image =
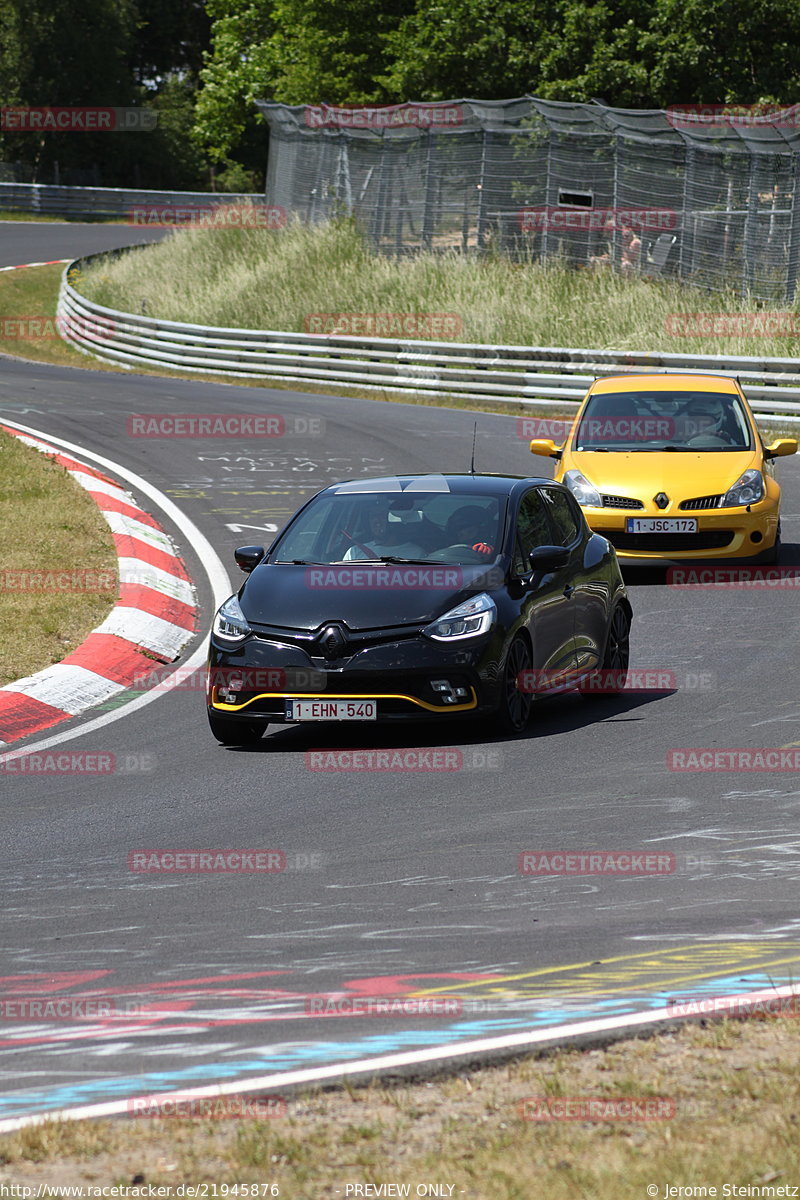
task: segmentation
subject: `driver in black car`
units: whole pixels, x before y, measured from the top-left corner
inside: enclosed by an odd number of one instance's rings
[[[401,520],[390,522],[388,507],[380,502],[376,502],[368,506],[366,518],[366,528],[360,540],[350,537],[352,543],[343,556],[345,561],[361,560],[389,556],[404,558],[419,559],[423,553],[421,546],[408,538],[405,521]]]
[[[489,540],[494,536],[493,532],[494,524],[485,509],[475,505],[468,505],[460,509],[449,518],[446,528],[446,534],[449,545],[463,545],[487,558],[493,557],[495,552],[494,547]]]

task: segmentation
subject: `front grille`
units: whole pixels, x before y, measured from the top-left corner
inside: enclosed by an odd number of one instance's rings
[[[730,544],[734,536],[733,532],[724,530],[700,531],[696,534],[670,533],[665,534],[641,533],[631,533],[611,530],[599,532],[609,540],[616,549],[647,552],[696,551],[719,549]]]
[[[608,495],[603,494],[601,498],[603,507],[623,509],[643,509],[645,506],[640,500],[624,496]]]
[[[679,505],[679,509],[684,510],[694,510],[711,509],[719,507],[722,499],[722,494],[718,494],[693,498],[683,501]]]
[[[423,625],[413,627],[406,626],[356,632],[348,630],[346,635],[347,641],[344,656],[384,644],[416,638]],[[254,628],[255,639],[301,648],[311,657],[324,657],[324,647],[318,632],[313,633],[277,627],[262,626]]]

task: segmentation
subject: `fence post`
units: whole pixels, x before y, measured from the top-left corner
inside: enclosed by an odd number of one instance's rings
[[[349,217],[353,214],[353,201],[350,174],[349,155],[349,143],[346,136],[341,139],[338,149],[335,180],[335,197],[338,216],[343,212]]]
[[[755,262],[759,196],[758,191],[762,168],[762,155],[753,155],[750,157],[747,211],[745,222],[743,246],[743,266],[741,294],[743,298],[752,290],[755,273]]]
[[[385,135],[382,131],[380,145],[380,157],[377,174],[376,194],[371,223],[371,234],[374,245],[378,247],[383,231],[384,207],[384,200],[386,189],[386,149],[384,139]]]
[[[800,267],[800,155],[796,151],[792,156],[793,183],[792,194],[791,220],[789,237],[786,288],[786,304],[793,304],[795,299],[798,271]]]
[[[540,251],[542,260],[548,258],[549,248],[549,237],[550,215],[552,207],[553,179],[552,165],[553,153],[553,143],[554,133],[552,129],[548,127],[548,142],[545,193],[545,218],[543,222]]]
[[[691,143],[685,141],[684,183],[683,192],[683,207],[679,246],[679,254],[678,275],[683,278],[692,273],[694,266],[694,196],[696,157],[695,146]]]
[[[610,241],[611,247],[611,265],[613,270],[619,270],[621,266],[621,250],[622,242],[619,216],[620,210],[620,194],[622,190],[620,179],[622,138],[618,133],[614,140],[613,175],[613,187],[612,202],[614,218],[614,224],[612,236]]]
[[[434,225],[433,209],[435,203],[434,196],[435,188],[433,170],[433,135],[430,126],[424,133],[427,143],[426,156],[424,206],[422,221],[421,238],[423,249],[431,250]]]
[[[489,141],[492,135],[485,127],[482,132],[482,143],[480,169],[480,177],[478,185],[478,201],[476,239],[476,246],[479,251],[484,250],[485,238],[486,214],[487,202],[486,171]]]

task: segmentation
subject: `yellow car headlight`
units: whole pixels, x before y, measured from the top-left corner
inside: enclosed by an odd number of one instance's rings
[[[719,507],[744,506],[759,502],[764,497],[764,483],[762,475],[758,470],[750,469],[745,471],[723,497]]]
[[[580,471],[573,469],[566,472],[563,481],[575,497],[579,505],[586,507],[602,507],[602,497],[598,491]]]

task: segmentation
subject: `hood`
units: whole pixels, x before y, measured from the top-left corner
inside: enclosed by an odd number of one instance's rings
[[[648,504],[658,492],[663,491],[674,501],[726,492],[747,469],[761,467],[761,455],[757,449],[730,452],[684,451],[579,452],[570,454],[565,466],[579,470],[601,493],[634,497]]]
[[[353,631],[401,625],[428,623],[470,596],[496,588],[504,574],[502,566],[488,568],[482,565],[458,566],[442,563],[398,565],[354,561],[346,564],[314,565],[262,564],[249,577],[240,596],[240,604],[247,620],[257,626],[269,625],[294,630],[312,631],[329,622],[342,621]]]

